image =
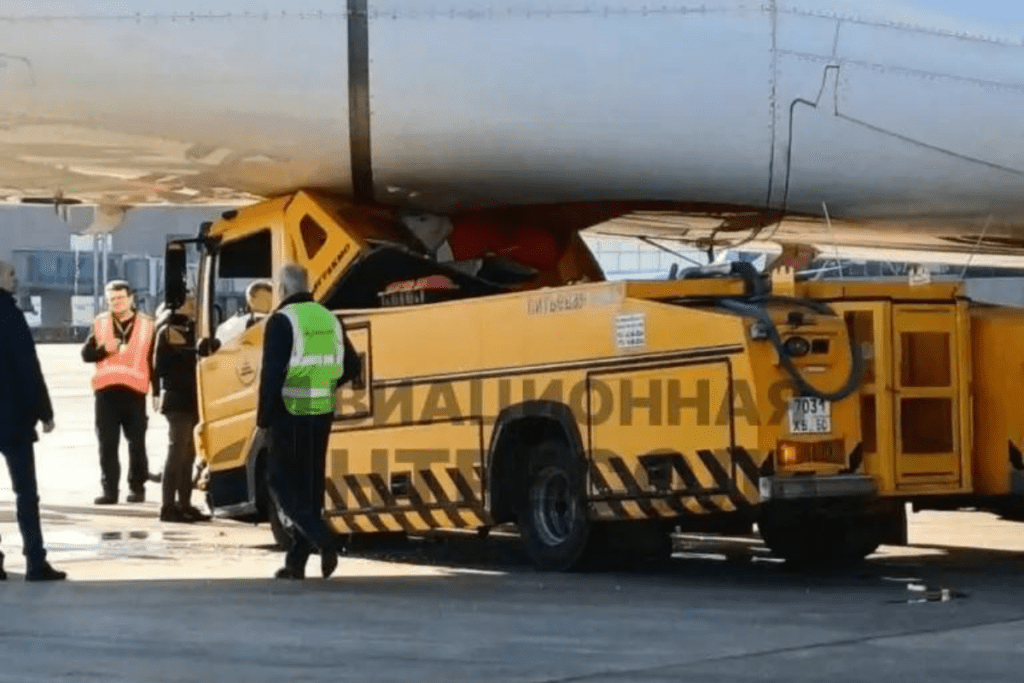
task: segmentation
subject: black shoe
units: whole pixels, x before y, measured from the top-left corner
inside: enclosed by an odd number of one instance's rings
[[[321,557],[321,566],[323,578],[329,578],[335,570],[338,564],[338,556],[337,551],[333,548],[326,549],[321,549],[320,553]]]
[[[275,573],[275,578],[279,579],[300,580],[304,579],[304,570],[291,567],[286,565],[280,569]]]
[[[138,490],[133,490],[126,498],[126,502],[131,503],[141,503],[145,501],[145,489],[140,489]]]
[[[94,499],[94,504],[99,505],[112,505],[117,504],[118,500],[118,496],[116,493],[110,494],[111,493],[106,493]]]
[[[179,506],[178,509],[181,515],[190,522],[203,522],[210,521],[211,516],[204,513],[195,507],[190,505],[186,506]]]
[[[0,581],[7,579],[7,575],[3,568],[3,563],[4,557],[3,553],[0,553]]]
[[[68,577],[65,572],[57,570],[45,561],[43,564],[28,571],[25,576],[25,580],[33,582],[44,581],[57,581],[64,580]]]
[[[159,518],[161,522],[178,523],[190,523],[194,521],[185,516],[181,510],[174,506],[165,506],[161,508]]]

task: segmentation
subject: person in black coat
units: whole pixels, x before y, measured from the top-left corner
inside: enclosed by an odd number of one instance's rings
[[[290,264],[282,268],[278,279],[282,302],[266,322],[257,415],[257,427],[260,431],[259,438],[270,443],[269,458],[266,473],[269,491],[277,512],[290,538],[284,565],[274,576],[281,579],[304,579],[307,559],[315,547],[320,550],[322,575],[326,578],[335,570],[338,560],[332,532],[321,518],[324,499],[326,453],[334,412],[321,415],[292,415],[285,408],[282,393],[292,352],[293,336],[291,324],[280,310],[291,304],[314,301],[308,289],[307,271],[300,266]],[[357,378],[361,371],[361,362],[343,330],[344,358],[343,375],[336,381],[338,387]]]
[[[48,581],[66,579],[66,573],[56,570],[47,562],[40,523],[38,490],[35,471],[34,444],[38,439],[35,429],[37,422],[42,422],[44,431],[49,434],[54,427],[52,406],[29,327],[21,310],[17,307],[14,296],[17,290],[17,281],[12,264],[0,260],[0,389],[0,450],[5,458],[16,500],[16,514],[27,564],[26,581]],[[0,581],[7,578],[3,565],[3,554],[0,552]]]
[[[195,344],[194,300],[190,298],[177,310],[158,320],[153,365],[156,378],[153,389],[155,397],[159,400],[159,408],[169,424],[169,447],[162,478],[162,505],[160,513],[160,521],[188,523],[211,519],[191,504],[193,485],[193,468],[196,456],[193,431],[198,421],[198,407],[196,377],[197,354]]]

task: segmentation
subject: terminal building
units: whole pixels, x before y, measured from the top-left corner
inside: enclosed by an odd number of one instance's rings
[[[19,282],[19,302],[37,339],[41,341],[77,341],[85,337],[93,317],[104,308],[103,284],[112,279],[126,279],[135,290],[139,308],[151,314],[159,303],[162,293],[164,245],[169,237],[194,237],[201,222],[214,219],[228,207],[147,207],[128,210],[112,229],[99,225],[93,208],[82,206],[20,206],[0,206],[0,258],[14,264]]]

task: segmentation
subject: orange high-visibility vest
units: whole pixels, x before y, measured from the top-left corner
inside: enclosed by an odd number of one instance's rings
[[[148,358],[154,334],[153,322],[146,316],[136,312],[134,327],[125,350],[108,356],[97,364],[92,383],[94,391],[114,386],[123,386],[144,394],[148,393],[150,386],[150,375]],[[108,342],[121,343],[115,333],[113,316],[109,312],[98,315],[94,322],[94,337],[97,348],[106,346]]]

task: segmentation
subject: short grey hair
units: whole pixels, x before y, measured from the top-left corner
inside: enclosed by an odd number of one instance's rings
[[[113,291],[123,291],[132,296],[134,293],[133,289],[128,281],[121,279],[116,279],[108,282],[105,286],[105,291],[109,293]]]
[[[309,293],[308,278],[307,271],[302,265],[292,263],[284,265],[279,271],[278,275],[278,279],[284,299],[297,294]]]

